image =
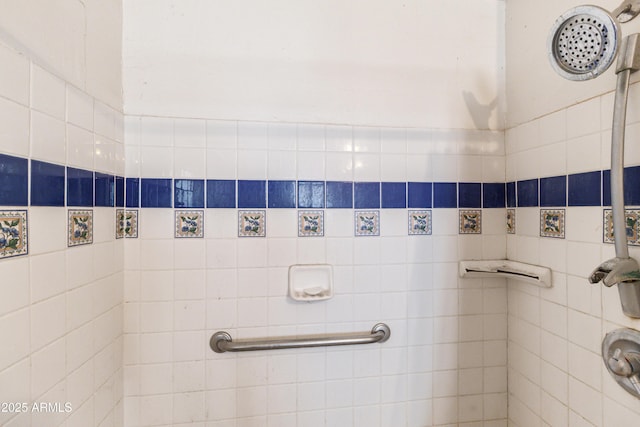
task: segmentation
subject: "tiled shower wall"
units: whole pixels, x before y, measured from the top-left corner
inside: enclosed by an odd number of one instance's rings
[[[36,201],[45,199],[48,186],[32,180],[29,194],[27,170],[21,176],[25,186],[15,187],[10,174],[16,172],[9,169],[3,171],[2,201],[15,196],[21,205],[2,206],[2,210],[27,210],[28,226],[28,255],[1,259],[0,314],[0,402],[27,403],[26,413],[8,407],[0,415],[0,423],[4,426],[47,425],[86,426],[122,426],[123,278],[124,242],[115,240],[115,209],[111,207],[93,207],[93,199],[88,206],[94,213],[93,244],[67,248],[67,212],[63,186],[55,188],[59,191],[53,203]],[[64,165],[113,175],[124,173],[122,114],[101,102],[10,47],[0,43],[0,153],[16,158],[26,166],[28,159],[50,163],[64,174]],[[33,402],[57,403],[63,409],[39,413],[31,411]]]
[[[460,235],[457,189],[450,208],[432,207],[432,235],[408,236],[407,207],[380,208],[380,236],[354,237],[354,209],[324,207],[324,237],[298,237],[298,211],[294,208],[266,208],[266,237],[239,237],[237,208],[205,208],[203,238],[174,238],[174,208],[138,208],[138,238],[125,238],[125,425],[256,426],[477,426],[506,427],[507,396],[506,369],[506,284],[501,280],[458,280],[457,261],[464,258],[501,258],[506,255],[505,208],[482,208],[482,234]],[[447,182],[504,183],[504,147],[501,132],[362,127],[335,125],[204,120],[128,116],[125,128],[127,177],[226,180],[345,182]],[[227,330],[235,339],[368,330],[380,320],[389,324],[392,338],[382,345],[218,354],[208,347],[209,337],[218,330]],[[300,304],[287,297],[287,274],[289,265],[327,263],[334,267],[335,297],[327,301]]]
[[[517,126],[506,132],[507,166],[507,182],[553,177],[578,176],[592,176],[596,178],[588,187],[592,197],[576,199],[570,190],[555,200],[553,208],[566,209],[564,239],[540,237],[540,208],[543,204],[543,188],[540,186],[540,202],[516,208],[516,234],[507,236],[507,254],[509,259],[548,266],[553,269],[553,288],[542,289],[513,282],[509,282],[509,419],[512,426],[588,426],[609,427],[638,424],[640,420],[639,402],[615,383],[607,371],[601,357],[601,341],[606,333],[620,327],[640,328],[640,322],[622,315],[617,288],[605,288],[602,284],[590,285],[586,278],[601,262],[615,256],[613,245],[604,242],[603,209],[609,209],[608,182],[613,94],[608,93]],[[640,84],[631,86],[627,127],[626,160],[625,197],[628,210],[638,204],[639,187],[634,166],[640,165],[640,153],[637,142],[640,131],[640,112],[637,101],[640,97]],[[637,259],[640,254],[637,246],[631,246],[629,254]]]

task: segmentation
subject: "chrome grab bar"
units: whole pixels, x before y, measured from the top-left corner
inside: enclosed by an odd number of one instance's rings
[[[309,347],[330,346],[350,345],[359,344],[381,343],[388,340],[391,332],[389,326],[383,323],[378,323],[372,329],[370,334],[346,334],[334,336],[318,336],[296,337],[277,339],[268,339],[249,341],[243,341],[233,342],[232,338],[229,333],[223,331],[219,331],[212,335],[210,342],[211,349],[216,353],[248,351],[284,349]]]

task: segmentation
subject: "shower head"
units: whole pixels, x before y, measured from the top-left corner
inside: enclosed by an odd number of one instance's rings
[[[558,74],[567,79],[580,81],[594,78],[606,71],[613,62],[618,51],[620,30],[618,21],[607,11],[597,6],[583,5],[569,10],[560,16],[553,26],[548,39],[549,57],[552,66]]]

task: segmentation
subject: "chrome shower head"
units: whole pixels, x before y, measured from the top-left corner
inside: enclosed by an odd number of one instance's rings
[[[569,10],[558,18],[552,28],[548,39],[549,57],[552,66],[558,74],[567,79],[580,81],[594,78],[608,69],[615,59],[619,46],[620,27],[618,21],[607,11],[597,6],[583,5]]]

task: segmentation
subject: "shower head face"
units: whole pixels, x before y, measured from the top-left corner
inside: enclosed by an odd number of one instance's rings
[[[557,19],[551,31],[548,41],[549,55],[551,64],[557,73],[566,79],[578,81],[593,79],[608,69],[615,59],[619,45],[618,40],[620,32],[618,22],[605,10],[596,6],[585,5],[576,7],[566,12]]]

